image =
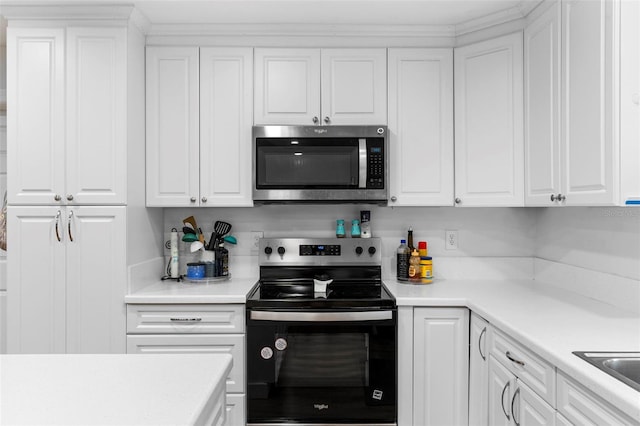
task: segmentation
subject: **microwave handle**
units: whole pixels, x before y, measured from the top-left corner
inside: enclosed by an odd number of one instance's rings
[[[359,188],[366,188],[368,158],[367,157],[367,142],[366,138],[360,138],[359,141]]]

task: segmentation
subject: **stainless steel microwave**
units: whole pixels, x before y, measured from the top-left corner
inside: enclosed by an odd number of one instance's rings
[[[386,204],[388,196],[388,143],[386,126],[254,126],[253,131],[253,198],[256,203],[356,203]]]

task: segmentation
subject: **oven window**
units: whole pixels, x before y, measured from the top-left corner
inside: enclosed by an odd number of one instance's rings
[[[284,422],[291,421],[307,423],[394,423],[396,419],[396,324],[361,325],[339,324],[285,324],[266,321],[249,321],[247,327],[248,421],[252,423]]]
[[[288,139],[257,139],[256,144],[256,185],[258,189],[333,189],[358,187],[359,181],[359,152],[357,139],[348,138],[335,140],[305,139],[294,140]]]

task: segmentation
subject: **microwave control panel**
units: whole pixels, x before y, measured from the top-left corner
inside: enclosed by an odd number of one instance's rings
[[[376,189],[380,189],[384,188],[385,181],[384,174],[385,163],[384,142],[384,138],[371,138],[367,140],[367,188]]]

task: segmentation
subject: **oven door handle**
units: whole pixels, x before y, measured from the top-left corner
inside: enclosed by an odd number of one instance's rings
[[[280,311],[250,311],[250,320],[280,321],[315,322],[352,322],[365,321],[388,320],[393,319],[393,311],[389,310],[373,311],[341,312],[302,312]]]

